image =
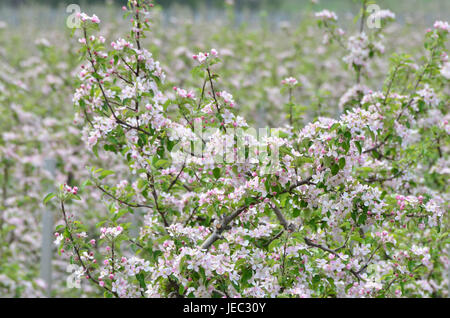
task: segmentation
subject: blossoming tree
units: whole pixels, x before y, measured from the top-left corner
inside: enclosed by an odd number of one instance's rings
[[[239,105],[230,93],[220,88],[220,50],[213,49],[192,56],[197,65],[191,73],[200,83],[198,89],[176,87],[167,88],[163,69],[141,42],[150,28],[149,13],[153,6],[149,1],[132,0],[123,8],[132,25],[129,37],[119,39],[107,45],[104,38],[95,34],[101,20],[81,13],[81,53],[84,61],[79,74],[80,85],[73,98],[79,116],[85,121],[86,140],[93,153],[108,151],[127,163],[132,181],[108,182],[115,171],[91,166],[89,179],[77,186],[63,185],[58,193],[47,195],[45,202],[57,196],[64,225],[58,226],[55,235],[59,250],[78,266],[77,276],[97,286],[108,297],[362,297],[447,296],[449,262],[445,251],[448,247],[448,184],[442,168],[448,161],[448,93],[445,89],[448,79],[448,64],[445,48],[449,25],[439,21],[425,35],[425,54],[418,67],[407,54],[391,56],[390,71],[381,90],[360,89],[344,102],[346,111],[336,119],[321,117],[303,127],[295,123],[291,113],[286,127],[259,130],[259,135],[239,113]],[[76,202],[92,190],[103,194],[106,210],[95,231],[91,232],[71,211]],[[356,71],[356,85],[360,85],[367,60],[380,48],[372,46],[365,32],[349,37],[345,61]],[[335,27],[336,14],[327,11],[316,14],[328,33],[343,42],[343,33]],[[282,83],[289,92],[298,83],[296,78],[286,78]],[[382,18],[393,18],[384,12]]]

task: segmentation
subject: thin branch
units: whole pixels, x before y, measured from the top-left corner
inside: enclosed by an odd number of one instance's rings
[[[336,36],[336,35],[333,31],[328,25],[326,21],[324,21],[324,24],[328,32],[331,36],[333,40],[334,40],[345,50],[347,50],[347,48],[343,42],[342,41],[340,37]]]
[[[391,88],[398,71],[400,67],[400,64],[398,64],[395,68],[391,79],[388,85],[385,97],[383,103],[383,105],[386,105],[387,100],[390,94]]]
[[[176,177],[171,183],[168,188],[167,192],[171,192],[170,191],[174,185],[178,180],[185,167],[185,163],[184,162],[179,172]]]
[[[425,74],[432,62],[434,53],[437,47],[435,45],[431,51],[431,56],[424,68],[424,69],[418,77],[414,86],[413,92],[414,91],[415,92],[422,81]],[[382,146],[387,142],[388,138],[389,135],[386,135],[382,142],[364,151],[363,152],[363,153],[367,153],[376,150]],[[396,118],[395,121],[396,122],[400,119],[403,114],[403,113],[412,103],[414,101],[414,97],[411,97],[408,103],[405,107],[403,107],[401,111]]]
[[[222,233],[227,229],[228,229],[229,224],[238,216],[243,212],[248,209],[249,205],[244,205],[238,209],[228,216],[224,216],[221,223],[217,225],[214,231],[203,243],[200,248],[200,249],[204,250],[208,250],[213,243],[221,238],[222,238]]]
[[[144,248],[142,245],[131,239],[128,239],[129,242],[137,246],[142,249]]]
[[[210,69],[208,66],[207,68],[206,68],[210,84],[210,85],[212,92],[213,98],[215,102],[216,107],[219,114],[221,115],[221,112],[218,101],[217,101],[215,89],[213,83],[211,74]],[[225,126],[219,126],[223,128],[226,133],[226,128]]]
[[[98,85],[100,89],[104,100],[106,104],[110,110],[113,116],[117,123],[123,126],[140,131],[150,136],[151,134],[148,132],[144,130],[139,127],[135,127],[118,118],[113,108],[110,103],[109,99],[107,97],[102,84],[99,78],[97,76],[96,79]],[[94,62],[94,59],[92,55],[87,37],[87,32],[85,28],[83,29],[86,42],[86,46],[89,57],[88,59],[96,75],[97,74],[98,76],[98,72]]]
[[[140,204],[132,203],[127,202],[118,198],[111,193],[106,190],[102,187],[100,185],[96,184],[96,187],[102,191],[103,193],[120,203],[127,206],[135,208],[146,208],[153,209],[154,207],[152,206]]]
[[[362,13],[362,15],[360,23],[360,28],[359,32],[362,33],[363,33],[364,29],[364,27],[366,16],[366,8],[367,0],[363,0]]]
[[[65,208],[63,201],[61,201],[61,208],[63,215],[64,221],[66,225],[66,228],[68,232],[70,240],[76,253],[78,259],[82,267],[86,273],[89,279],[102,288],[106,290],[117,297],[119,297],[117,293],[113,291],[105,285],[103,286],[100,285],[98,280],[93,277],[91,273],[89,268],[86,266],[81,257],[79,249],[76,244],[73,238],[72,233],[70,230],[69,224],[66,213]]]
[[[291,233],[289,231],[286,236],[286,237],[283,248],[283,258],[281,266],[282,269],[281,274],[281,280],[284,286],[284,282],[285,266],[286,255],[287,245],[288,241]]]
[[[272,242],[280,237],[281,237],[281,236],[284,232],[286,230],[282,230],[274,236],[267,242],[264,245],[264,247],[269,246]]]
[[[366,269],[373,258],[375,254],[379,249],[381,247],[381,243],[372,253],[365,265],[359,270],[358,269],[357,274],[360,274],[361,273]]]
[[[149,180],[151,188],[152,188],[152,193],[157,211],[161,217],[163,221],[165,227],[169,227],[169,224],[165,216],[165,213],[161,211],[161,210],[158,203],[158,196],[154,185],[154,181],[152,176],[148,174],[147,173],[147,178],[150,179],[151,179],[151,181]]]
[[[231,214],[227,216],[224,216],[221,223],[217,225],[214,231],[203,243],[199,249],[204,249],[208,250],[213,243],[221,238],[221,234],[227,229],[229,224],[238,216],[247,209],[249,208],[250,204],[245,204],[236,210]],[[298,182],[287,189],[279,193],[279,194],[291,192],[296,188],[302,185],[306,184],[310,184],[311,176],[306,179]],[[259,203],[265,199],[259,198],[254,198],[257,203]],[[269,198],[273,197],[270,194],[268,197]]]
[[[192,211],[189,216],[187,220],[185,221],[184,226],[186,227],[189,223],[195,213],[199,207],[200,206],[196,206]]]
[[[202,101],[203,101],[206,85],[207,81],[208,83],[208,78],[205,77],[204,82],[202,87],[201,96],[199,100],[198,106],[197,110],[199,110],[201,106]]]
[[[276,216],[280,223],[286,231],[290,232],[294,232],[295,230],[295,225],[287,221],[282,213],[278,207],[274,204],[272,208],[275,213]]]
[[[322,245],[314,243],[314,242],[309,239],[305,237],[304,239],[306,244],[309,246],[318,248],[336,256],[337,257],[341,259],[341,256],[334,250],[328,248]],[[357,281],[363,280],[360,276],[358,272],[357,272],[352,269],[347,270],[359,280]]]

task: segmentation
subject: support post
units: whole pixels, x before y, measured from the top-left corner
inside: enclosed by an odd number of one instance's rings
[[[41,247],[40,270],[40,277],[45,281],[46,285],[46,296],[51,298],[52,282],[52,255],[53,243],[52,245],[53,237],[53,215],[50,206],[46,206],[43,211],[42,218],[42,238]],[[54,177],[56,174],[56,163],[54,159],[45,159],[45,169]],[[53,185],[48,188],[47,193],[56,191]]]

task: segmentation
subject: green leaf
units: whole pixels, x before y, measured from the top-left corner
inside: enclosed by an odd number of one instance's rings
[[[287,199],[289,198],[289,194],[288,193],[284,193],[279,196],[279,198],[281,207],[285,208],[286,207]]]
[[[101,180],[110,175],[112,175],[116,172],[108,170],[104,170],[104,172],[103,170],[98,178]]]
[[[86,182],[85,180],[81,186],[83,187],[95,185],[94,184],[90,179],[87,179]]]
[[[361,225],[365,223],[367,219],[367,213],[363,213],[359,216],[358,223],[360,225]]]
[[[93,146],[92,149],[93,152],[96,157],[99,158],[98,151],[98,146],[97,144]]]
[[[48,203],[50,200],[56,196],[56,194],[52,193],[48,193],[50,194],[47,194],[45,198],[43,200],[44,205]]]
[[[157,160],[154,165],[155,168],[158,169],[168,164],[169,162],[168,160],[160,159],[161,160]]]
[[[344,157],[343,157],[339,159],[339,168],[342,169],[345,167],[346,161]]]
[[[360,155],[362,154],[362,147],[360,142],[359,141],[355,141],[355,144],[358,150]]]
[[[342,146],[345,151],[346,154],[349,150],[350,148],[350,143],[348,142],[344,142],[342,145]]]
[[[280,244],[280,239],[277,239],[273,241],[269,244],[268,249],[270,251],[271,251],[277,246]]]
[[[253,274],[251,269],[244,269],[241,277],[241,282],[243,283],[247,283],[250,278],[251,278]]]
[[[315,285],[319,283],[321,279],[319,275],[315,275],[312,280],[312,283]]]
[[[251,198],[245,198],[245,199],[244,201],[247,206],[249,206],[255,203],[256,202],[255,198],[249,197]]]
[[[238,269],[242,266],[246,264],[247,260],[244,258],[240,258],[242,259],[237,260],[235,264],[235,268]]]
[[[333,164],[331,167],[331,171],[333,176],[337,174],[339,171],[339,165],[337,164]]]
[[[373,150],[372,153],[375,158],[378,159],[381,157],[380,153],[375,150]]]
[[[344,133],[344,137],[348,140],[350,140],[352,135],[351,134],[349,131],[347,131]]]
[[[221,173],[221,169],[220,168],[216,168],[214,169],[213,170],[213,174],[216,179],[218,179],[220,177]]]
[[[140,272],[142,273],[140,273],[136,275],[136,279],[137,279],[140,285],[140,287],[144,289],[145,290],[147,289],[145,281],[145,278],[144,273]]]
[[[143,179],[138,179],[137,186],[140,191],[144,186],[148,185],[147,184],[147,181]]]
[[[183,285],[181,284],[180,283],[179,290],[179,295],[184,295],[185,289]]]
[[[264,181],[266,191],[269,192],[271,191],[270,178],[270,174],[268,177],[267,175],[265,182]]]

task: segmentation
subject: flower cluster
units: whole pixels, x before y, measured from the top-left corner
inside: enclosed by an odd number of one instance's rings
[[[213,49],[212,48],[210,52],[199,52],[199,53],[192,56],[193,59],[197,61],[201,64],[205,63],[209,59],[218,57],[219,54],[217,50]]]
[[[281,84],[289,86],[294,86],[298,84],[298,80],[292,77],[289,77],[281,81]]]
[[[449,23],[446,21],[436,21],[434,24],[434,28],[440,30],[447,31],[447,33],[450,29]]]
[[[315,17],[319,18],[326,21],[327,20],[336,21],[338,20],[338,16],[333,12],[325,9],[325,10],[320,11],[315,13]]]
[[[76,17],[80,19],[82,22],[86,22],[89,21],[93,23],[98,24],[101,22],[99,18],[94,14],[93,16],[89,16],[85,13],[77,13]]]

